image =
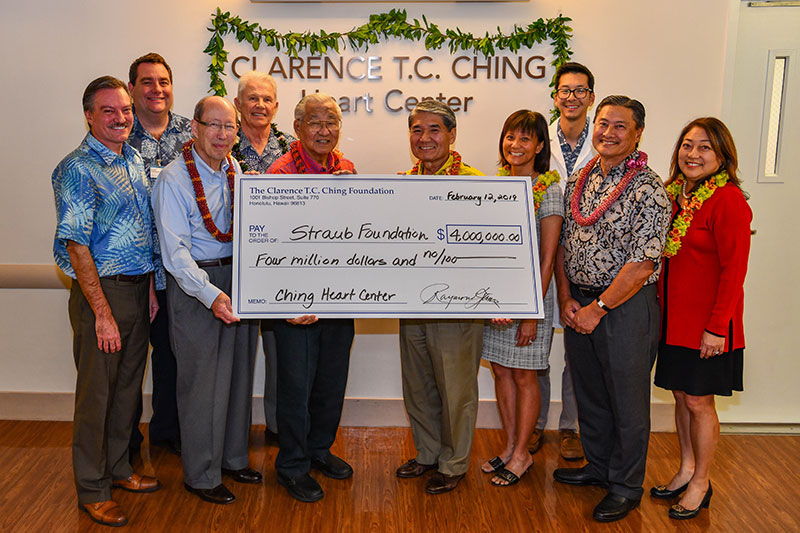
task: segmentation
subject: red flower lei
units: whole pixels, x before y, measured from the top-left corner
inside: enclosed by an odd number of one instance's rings
[[[226,159],[228,164],[228,168],[226,173],[230,191],[231,224],[228,233],[222,233],[215,224],[209,209],[201,179],[194,160],[192,152],[192,147],[195,140],[191,140],[183,145],[182,151],[186,166],[192,181],[197,204],[206,228],[215,239],[220,242],[231,242],[233,237],[233,218],[235,169],[228,155]]]
[[[450,151],[449,154],[453,157],[453,162],[445,174],[448,175],[459,175],[460,172],[462,159],[459,153],[455,151]],[[414,175],[418,175],[420,170],[421,163],[422,162],[418,160],[417,162],[409,173],[409,174]]]
[[[628,161],[625,165],[628,169],[622,178],[620,182],[615,188],[588,217],[584,217],[580,211],[580,202],[588,176],[599,160],[600,156],[595,156],[580,172],[571,200],[571,209],[573,217],[578,224],[582,226],[594,225],[600,218],[620,196],[630,182],[637,173],[646,166],[648,157],[646,153],[640,151],[637,157]]]
[[[307,168],[300,152],[300,145],[299,141],[294,141],[290,148],[291,156],[299,174],[307,174]],[[337,150],[333,150],[330,155],[332,159],[332,164],[329,171],[332,174],[341,169],[341,153]]]

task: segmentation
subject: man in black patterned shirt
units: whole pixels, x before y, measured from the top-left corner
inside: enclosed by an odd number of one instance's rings
[[[656,354],[660,313],[656,295],[656,285],[671,212],[670,202],[660,178],[648,167],[646,154],[637,150],[644,126],[645,110],[641,103],[624,96],[609,96],[600,103],[594,120],[593,143],[598,155],[569,179],[565,194],[565,220],[556,263],[561,320],[565,327],[565,345],[574,380],[582,442],[588,464],[580,468],[561,468],[554,471],[555,481],[576,485],[600,485],[608,488],[607,496],[594,508],[594,519],[603,522],[621,519],[641,501],[650,426],[650,373]]]
[[[241,127],[239,133],[239,140],[234,146],[232,154],[239,162],[244,172],[264,173],[275,161],[289,150],[289,146],[296,140],[293,136],[282,132],[274,125],[273,120],[278,108],[277,87],[273,77],[263,72],[251,71],[244,74],[239,81],[237,97],[233,100],[241,116]],[[265,436],[268,443],[277,444],[277,422],[276,418],[277,388],[277,360],[275,339],[272,326],[273,321],[268,319],[261,322],[262,341],[265,357],[264,407],[266,424]]]
[[[128,87],[134,101],[134,124],[127,143],[139,151],[143,159],[148,192],[152,191],[161,170],[181,153],[181,148],[191,137],[190,120],[171,111],[173,104],[172,70],[163,57],[152,52],[134,60],[130,67]],[[153,348],[151,357],[153,382],[152,401],[153,412],[149,425],[149,442],[180,455],[181,446],[176,397],[176,362],[170,343],[166,295],[166,276],[159,255],[155,268],[155,282],[159,311],[151,326],[150,341]],[[138,426],[142,411],[141,401],[129,445],[132,455],[138,450],[143,438]],[[154,242],[155,248],[159,249],[159,242]]]

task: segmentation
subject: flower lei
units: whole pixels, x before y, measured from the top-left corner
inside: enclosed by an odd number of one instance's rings
[[[459,153],[455,151],[450,151],[449,154],[453,157],[453,162],[445,174],[448,175],[459,175],[461,169],[462,159]],[[409,174],[414,175],[420,174],[419,173],[421,165],[421,161],[419,159],[409,173]]]
[[[580,172],[571,200],[571,209],[574,220],[581,226],[586,226],[593,225],[610,207],[621,195],[634,176],[646,166],[648,158],[646,153],[639,151],[637,157],[631,159],[626,162],[627,171],[623,176],[620,182],[615,188],[588,217],[584,217],[580,211],[580,200],[583,194],[586,182],[590,173],[598,162],[600,157],[599,155],[595,156]]]
[[[215,224],[209,209],[201,179],[194,160],[192,152],[192,147],[195,140],[190,140],[182,146],[183,157],[189,174],[191,178],[197,204],[201,214],[205,227],[214,238],[220,242],[231,242],[233,237],[233,216],[234,194],[234,185],[235,169],[229,156],[225,156],[228,164],[228,168],[226,173],[231,195],[230,203],[231,217],[231,224],[228,232],[222,233]]]
[[[728,182],[727,172],[723,171],[710,177],[700,186],[695,190],[683,209],[675,218],[669,231],[663,256],[668,258],[676,255],[682,245],[681,240],[686,234],[696,212],[701,208],[705,201],[713,195],[717,188],[722,187]],[[679,174],[677,178],[666,188],[673,200],[677,203],[677,197],[687,182],[683,174]]]
[[[532,191],[534,202],[534,212],[538,211],[547,189],[552,184],[560,181],[560,176],[557,170],[553,169],[545,173],[539,174],[532,187]],[[497,175],[502,176],[506,176],[510,175],[510,165],[507,164],[499,169]]]
[[[274,122],[270,124],[272,134],[276,137],[282,155],[289,151],[289,145],[283,132],[278,129]],[[243,173],[250,169],[249,168],[243,155],[241,152],[241,138],[240,135],[232,148],[232,153],[239,162]]]
[[[299,174],[306,174],[308,173],[306,165],[300,152],[300,141],[294,141],[290,147],[291,156]],[[335,149],[329,154],[332,159],[330,168],[328,172],[332,174],[341,169],[341,159],[342,153]]]

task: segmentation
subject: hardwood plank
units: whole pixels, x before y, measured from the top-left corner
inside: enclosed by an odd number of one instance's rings
[[[556,432],[546,432],[546,444],[534,457],[534,465],[517,486],[506,488],[494,487],[480,470],[481,461],[496,454],[503,444],[500,430],[477,430],[470,472],[455,492],[432,497],[423,491],[427,478],[397,480],[393,470],[415,454],[409,428],[341,428],[333,451],[353,464],[355,476],[348,480],[335,480],[316,475],[326,494],[322,502],[307,504],[294,500],[277,483],[273,464],[278,448],[264,445],[263,426],[254,426],[251,438],[250,465],[264,473],[264,485],[244,485],[226,481],[238,500],[229,506],[211,505],[184,491],[180,459],[162,449],[145,447],[133,465],[137,471],[157,475],[165,488],[152,494],[134,494],[115,489],[114,496],[130,516],[129,531],[212,532],[282,531],[291,532],[399,532],[431,531],[454,532],[504,531],[565,532],[586,531],[631,532],[667,531],[696,532],[716,531],[755,532],[800,530],[800,489],[796,474],[800,469],[800,436],[722,435],[712,476],[714,491],[710,509],[693,520],[680,523],[667,518],[668,503],[645,496],[639,509],[620,522],[602,525],[591,520],[592,509],[605,493],[602,488],[563,486],[552,481],[553,469],[574,464],[560,459]],[[0,421],[0,479],[12,482],[0,494],[0,531],[108,531],[77,509],[71,462],[71,422]],[[678,447],[676,434],[654,432],[651,436],[645,489],[669,479],[678,463]]]

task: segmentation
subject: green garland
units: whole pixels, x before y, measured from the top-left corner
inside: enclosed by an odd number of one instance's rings
[[[470,50],[487,58],[495,55],[496,50],[515,52],[523,47],[530,48],[549,39],[553,48],[554,58],[552,65],[556,68],[569,60],[572,54],[569,44],[573,29],[567,25],[572,19],[560,15],[551,19],[539,19],[522,28],[515,24],[511,34],[505,35],[498,26],[496,34],[477,37],[458,28],[441,31],[437,25],[429,22],[423,14],[422,23],[416,19],[409,23],[406,11],[393,9],[386,13],[370,15],[368,23],[344,33],[320,31],[319,35],[311,32],[300,33],[294,32],[283,34],[224,12],[218,7],[211,20],[213,26],[207,29],[213,34],[204,52],[212,58],[208,70],[211,79],[209,91],[224,97],[227,93],[222,77],[228,57],[223,38],[226,34],[234,34],[238,42],[248,41],[255,52],[263,44],[294,57],[305,50],[315,55],[327,54],[330,49],[339,53],[341,48],[348,46],[354,50],[368,50],[370,44],[378,44],[381,38],[400,38],[416,42],[424,39],[425,49],[438,50],[446,43],[451,53]],[[551,113],[553,120],[559,115],[555,109]]]

